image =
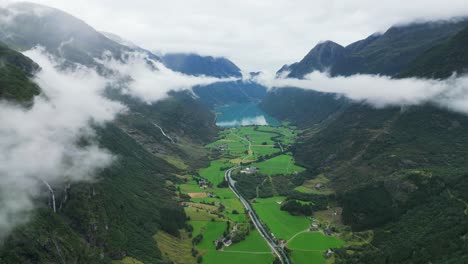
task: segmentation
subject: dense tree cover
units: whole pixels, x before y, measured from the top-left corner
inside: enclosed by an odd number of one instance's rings
[[[320,123],[312,111],[309,118],[304,112],[301,119],[292,119],[279,115],[279,119],[305,123],[310,122],[299,141],[292,149],[299,164],[308,168],[308,172],[294,176],[293,183],[298,185],[320,173],[330,180],[329,186],[336,191],[336,199],[329,197],[331,203],[338,202],[343,208],[343,220],[359,235],[361,230],[369,230],[373,234],[363,243],[354,243],[336,252],[336,263],[467,263],[467,239],[468,235],[467,204],[468,165],[468,117],[430,105],[376,109],[360,103],[354,103],[326,115],[318,114]],[[367,57],[366,66],[361,68],[360,61],[364,56],[343,66],[343,74],[347,74],[346,67],[365,73],[396,74],[404,72],[400,77],[420,76],[434,78],[446,78],[453,72],[462,73],[467,65],[466,48],[466,25],[462,21],[452,28],[450,32],[439,35],[433,34],[447,25],[438,25],[433,28],[424,26],[394,27],[382,36],[376,36],[354,44],[353,52],[361,53],[372,48],[379,55],[374,58]],[[378,44],[384,37],[388,43],[401,43],[386,50],[379,51]],[[285,89],[283,93],[289,93],[291,102],[300,101],[299,93]],[[292,104],[282,107],[290,113],[306,108]],[[395,55],[386,56],[387,51],[397,51],[394,62],[381,64]],[[294,197],[294,192],[288,197],[307,202],[305,197]],[[296,203],[291,202],[284,207],[298,208]],[[392,40],[391,36],[409,36]],[[408,70],[404,66],[412,64]],[[274,106],[275,99],[269,103]],[[279,96],[276,101],[282,103]],[[416,59],[413,63],[408,58]]]
[[[468,185],[468,177],[464,175],[447,183],[447,188],[436,194],[428,195],[425,201],[416,205],[399,217],[397,221],[393,221],[374,229],[374,237],[372,244],[359,247],[351,246],[337,252],[337,263],[455,263],[466,263],[468,259],[467,249],[468,241],[468,224],[466,211],[467,207],[463,202],[466,198],[466,189]]]
[[[429,78],[445,78],[449,77],[454,73],[461,74],[466,73],[466,69],[468,68],[468,27],[467,27],[452,38],[433,48],[420,55],[400,77],[404,77],[413,76]]]
[[[286,201],[282,203],[280,209],[284,211],[286,211],[293,215],[300,215],[309,216],[313,213],[311,206],[308,204],[303,204],[295,200],[286,200]]]
[[[314,124],[319,123],[325,120],[334,113],[346,107],[346,99],[342,98],[337,98],[337,95],[333,94],[326,94],[313,91],[294,88],[290,88],[286,89],[278,89],[269,91],[265,98],[261,102],[260,107],[270,115],[281,120],[289,121],[302,128],[307,128]]]
[[[40,91],[40,89],[35,83],[30,80],[35,72],[39,70],[39,66],[31,60],[23,55],[6,47],[4,44],[0,43],[0,99],[14,100],[18,102],[30,102],[33,96],[38,95]]]
[[[238,173],[240,174],[233,175],[233,179],[237,181],[236,184],[237,189],[241,192],[244,197],[248,199],[259,198],[263,198],[270,197],[274,196],[274,191],[269,177],[258,173],[250,174],[242,174]]]
[[[186,217],[182,208],[173,198],[174,192],[165,187],[165,180],[174,180],[171,174],[178,171],[163,160],[154,157],[115,126],[111,125],[99,132],[102,146],[120,155],[119,161],[101,173],[98,181],[92,184],[86,183],[74,184],[69,187],[63,186],[54,186],[60,206],[56,215],[48,209],[32,218],[29,224],[18,228],[7,240],[0,254],[0,263],[33,263],[56,262],[63,258],[66,262],[109,263],[111,259],[121,259],[125,256],[130,256],[148,263],[155,263],[162,257],[155,246],[153,235],[161,229],[173,235],[178,235],[178,230],[184,228]],[[104,260],[95,252],[104,252]],[[43,250],[48,244],[51,249],[50,251]],[[87,248],[85,250],[76,250],[80,248]]]

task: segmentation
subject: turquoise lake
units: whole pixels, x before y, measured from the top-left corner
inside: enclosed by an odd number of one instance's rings
[[[280,122],[274,118],[268,115],[254,103],[243,103],[241,104],[232,104],[224,106],[216,107],[215,109],[217,116],[216,125],[220,127],[234,127],[254,125],[263,125],[276,126],[280,125]]]

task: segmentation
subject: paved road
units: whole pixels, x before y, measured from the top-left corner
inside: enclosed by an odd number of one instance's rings
[[[228,183],[229,187],[241,201],[247,211],[249,216],[254,224],[256,228],[267,243],[273,251],[276,256],[280,259],[282,264],[291,264],[290,260],[282,248],[278,245],[276,243],[269,232],[266,229],[260,220],[253,208],[247,200],[240,194],[235,186],[236,182],[231,178],[232,171],[240,167],[238,166],[230,169],[225,172],[225,179]]]

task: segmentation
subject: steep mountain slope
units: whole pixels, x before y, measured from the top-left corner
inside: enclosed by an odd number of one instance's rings
[[[339,203],[343,207],[342,220],[354,230],[356,237],[368,235],[367,230],[371,231],[372,237],[366,242],[352,243],[347,247],[337,252],[337,263],[461,263],[467,262],[466,246],[468,234],[467,207],[467,197],[464,190],[468,184],[468,168],[465,162],[468,157],[468,117],[429,105],[411,107],[376,109],[361,103],[347,104],[344,110],[336,112],[319,125],[315,120],[322,120],[322,112],[316,111],[320,119],[315,118],[315,111],[309,109],[311,123],[316,125],[305,131],[299,144],[295,146],[294,153],[299,163],[309,169],[312,178],[319,175],[328,179]],[[421,66],[411,66],[405,76],[446,77],[453,71],[462,72],[467,62],[464,58],[464,31],[424,54],[412,64]],[[447,241],[447,246],[440,248],[440,241]],[[377,58],[374,65],[378,65],[381,58]],[[372,40],[368,47],[379,40]],[[290,96],[298,92],[289,91]]]
[[[291,122],[302,128],[306,128],[319,123],[329,118],[330,116],[347,107],[348,103],[345,98],[339,98],[334,94],[329,94],[295,88],[282,88],[269,91],[261,103],[260,106],[265,112],[281,120]]]
[[[0,42],[0,98],[10,100],[15,100],[21,102],[30,101],[34,95],[38,95],[40,91],[38,86],[29,79],[35,72],[39,70],[39,66],[33,62],[33,61],[19,53],[10,49]]]
[[[334,42],[330,41],[326,41],[317,45],[298,63],[294,65],[287,68],[287,70],[290,70],[289,77],[300,78],[314,70],[321,71],[325,71],[329,69],[334,65],[336,61],[342,59],[346,52],[344,47]]]
[[[197,86],[193,88],[194,93],[198,96],[201,102],[212,108],[218,105],[222,105],[234,103],[258,102],[266,95],[267,89],[257,83],[246,80],[236,80],[227,82],[220,82],[204,86]],[[190,75],[199,76],[203,75],[221,78],[242,78],[241,70],[232,62],[225,58],[216,58],[209,56],[202,56],[195,54],[187,54],[179,53],[177,54],[167,54],[161,57],[161,59],[165,66],[175,71]]]
[[[390,75],[394,76],[400,73],[415,59],[420,55],[431,48],[438,45],[457,34],[468,25],[468,21],[464,19],[453,21],[444,21],[412,24],[392,27],[383,34],[374,34],[365,39],[351,44],[344,48],[338,45],[324,45],[330,47],[323,49],[324,43],[318,44],[303,60],[281,70],[286,69],[290,71],[289,77],[301,78],[306,74],[316,70],[322,71],[329,70],[332,75],[342,75],[346,76],[358,73]],[[323,57],[327,58],[326,63],[319,63],[317,59]],[[334,49],[335,53],[331,53]]]
[[[57,214],[47,207],[48,190],[44,187],[44,197],[36,201],[37,207],[28,224],[18,227],[3,243],[0,252],[0,263],[107,263],[129,257],[148,263],[163,263],[161,254],[153,237],[159,229],[177,237],[180,229],[185,227],[186,215],[177,201],[174,184],[180,181],[175,174],[184,174],[205,165],[204,151],[202,145],[211,140],[217,131],[212,111],[187,93],[174,93],[167,99],[153,104],[149,104],[120,94],[108,94],[112,98],[117,99],[129,106],[130,110],[115,121],[97,132],[99,144],[119,158],[113,165],[100,173],[97,182],[70,184],[65,180],[52,185],[57,202]],[[109,49],[117,54],[131,49],[110,40],[79,20],[57,10],[30,4],[18,4],[18,8],[26,8],[26,12],[19,14],[0,30],[2,38],[18,49],[27,49],[41,43],[51,54],[60,55],[65,61],[64,66],[77,63],[105,68],[93,59]],[[2,46],[0,55],[6,67],[0,68],[0,82],[8,85],[2,87],[1,97],[15,101],[30,100],[40,89],[28,79],[39,68],[31,60]],[[30,8],[39,13],[31,15]],[[74,39],[68,43],[61,43],[69,39]],[[9,11],[2,9],[2,15]],[[166,136],[175,139],[173,143]]]
[[[221,78],[230,77],[242,77],[241,71],[236,65],[229,60],[225,58],[217,58],[209,56],[201,56],[197,54],[174,53],[170,53],[160,57],[165,66],[175,71],[181,72],[190,75],[198,76],[203,75],[217,77]]]
[[[27,50],[39,45],[45,48],[49,53],[63,57],[69,61],[82,64],[88,66],[98,65],[94,58],[100,58],[106,52],[111,52],[117,59],[121,56],[123,52],[132,50],[130,48],[119,44],[109,39],[79,19],[72,16],[60,10],[36,4],[23,2],[21,3],[14,3],[0,9],[0,15],[9,22],[0,24],[0,40],[16,50]]]
[[[468,182],[468,168],[464,162],[468,157],[467,146],[468,118],[464,115],[452,113],[430,106],[413,107],[408,109],[386,109],[378,110],[358,104],[349,107],[318,132],[310,131],[303,138],[304,142],[296,146],[295,155],[301,165],[306,166],[317,174],[321,174],[328,178],[332,187],[336,191],[338,200],[343,207],[343,221],[352,227],[354,231],[373,229],[376,236],[368,248],[354,247],[347,248],[355,254],[342,253],[342,263],[421,263],[429,261],[440,263],[446,259],[459,259],[463,254],[464,248],[462,240],[450,247],[431,251],[439,245],[440,238],[444,241],[457,241],[468,233],[465,209],[466,198],[463,194],[463,188]],[[418,240],[421,233],[424,240]],[[399,250],[404,244],[405,250]]]
[[[240,81],[224,82],[220,82],[205,86],[197,86],[193,88],[194,93],[198,96],[201,102],[210,107],[227,104],[234,103],[260,102],[264,98],[267,93],[267,89],[265,87],[258,84],[254,82],[248,81],[238,80]]]
[[[466,73],[466,69],[468,68],[468,26],[466,28],[450,39],[443,43],[429,50],[421,55],[410,65],[408,69],[401,74],[401,77],[412,76],[431,78],[446,78],[450,76],[454,73],[461,74]]]
[[[27,225],[19,227],[6,241],[0,253],[0,262],[8,263],[110,263],[112,259],[122,259],[127,255],[148,263],[157,263],[162,258],[152,237],[158,230],[162,229],[172,234],[178,234],[178,229],[183,227],[185,222],[185,214],[173,198],[174,193],[167,184],[167,180],[178,181],[170,173],[176,172],[175,168],[147,152],[127,135],[115,126],[111,125],[99,132],[102,145],[118,155],[120,160],[100,174],[99,181],[93,184],[79,184],[54,186],[59,209],[57,213],[43,206],[35,215]]]

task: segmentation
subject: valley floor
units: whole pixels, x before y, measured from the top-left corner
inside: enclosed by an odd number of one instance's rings
[[[345,243],[334,235],[330,236],[323,234],[321,221],[312,217],[294,216],[280,209],[286,197],[280,195],[282,186],[274,183],[281,177],[291,178],[305,169],[295,164],[294,159],[288,148],[294,143],[298,131],[293,127],[248,126],[248,127],[226,129],[220,132],[216,141],[206,146],[212,153],[211,165],[192,174],[183,176],[185,182],[176,187],[184,206],[192,231],[191,239],[193,262],[212,263],[274,263],[275,256],[265,240],[255,228],[241,202],[229,188],[224,178],[225,171],[233,167],[240,166],[232,172],[234,178],[249,182],[251,177],[251,186],[256,193],[252,196],[245,190],[240,190],[243,186],[240,181],[236,186],[251,205],[278,245],[284,245],[290,253],[288,258],[295,264],[332,262],[333,258],[326,258],[325,254],[328,249],[341,247]],[[263,194],[266,183],[274,186],[269,195]],[[257,174],[265,175],[263,182],[256,183],[253,177]],[[177,260],[167,255],[170,259],[177,263]]]

